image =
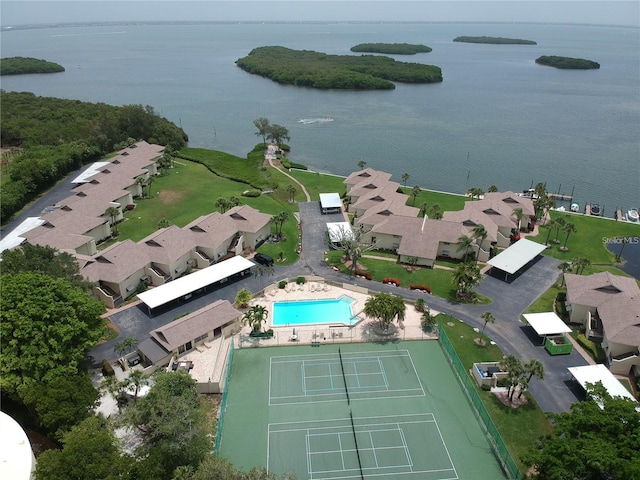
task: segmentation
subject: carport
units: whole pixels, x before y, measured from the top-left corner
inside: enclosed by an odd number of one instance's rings
[[[633,396],[624,386],[609,370],[604,364],[589,365],[573,367],[569,367],[568,370],[578,383],[586,390],[589,384],[595,384],[600,381],[611,397],[617,397],[628,398],[637,401]]]
[[[152,310],[179,298],[183,297],[187,299],[195,292],[217,283],[223,284],[233,277],[241,277],[250,273],[251,269],[256,264],[241,256],[234,256],[234,257],[190,274],[173,281],[139,294],[138,297],[147,307],[150,315]]]
[[[554,312],[545,312],[543,313],[532,313],[523,315],[528,324],[533,328],[537,335],[542,337],[542,343],[550,354],[554,355],[571,353],[573,346],[571,342],[563,335],[572,331]]]
[[[521,239],[487,262],[491,267],[499,270],[505,272],[504,281],[508,281],[509,275],[513,275],[520,270],[545,250],[546,246],[526,239]]]
[[[320,193],[319,195],[321,210],[322,214],[326,214],[341,213],[343,205],[339,193]]]

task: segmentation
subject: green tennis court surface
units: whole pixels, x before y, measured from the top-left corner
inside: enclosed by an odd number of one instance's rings
[[[391,344],[358,344],[324,345],[319,349],[306,346],[239,349],[234,354],[220,449],[220,453],[239,467],[265,466],[275,474],[294,472],[299,480],[376,479],[439,480],[496,480],[505,478],[438,343],[434,341],[408,341]]]

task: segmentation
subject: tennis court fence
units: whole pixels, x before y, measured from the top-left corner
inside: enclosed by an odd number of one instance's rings
[[[479,395],[471,377],[468,374],[449,339],[442,325],[439,325],[439,339],[448,360],[453,368],[474,411],[484,429],[488,439],[503,469],[510,480],[522,480],[522,475],[516,463],[510,453]]]
[[[234,340],[233,337],[230,346],[225,373],[224,376],[223,389],[220,408],[220,412],[218,422],[214,448],[214,455],[219,455],[221,440],[224,419],[229,389],[229,379],[231,374],[231,370],[234,351]]]

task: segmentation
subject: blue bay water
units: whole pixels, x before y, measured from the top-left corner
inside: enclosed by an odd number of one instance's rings
[[[404,172],[410,173],[409,185],[461,193],[473,186],[518,190],[529,188],[532,183],[546,182],[549,191],[571,193],[579,203],[592,202],[604,205],[605,216],[612,217],[615,207],[640,208],[640,31],[635,28],[518,24],[262,24],[152,25],[95,26],[2,31],[2,56],[30,56],[58,62],[67,68],[62,74],[2,77],[2,89],[119,105],[135,103],[153,106],[159,113],[186,129],[192,146],[217,149],[244,156],[258,141],[252,121],[261,116],[290,129],[291,159],[319,171],[347,175],[364,159],[370,167],[391,172],[397,181]],[[445,81],[431,85],[399,85],[391,92],[324,91],[280,85],[242,71],[233,63],[257,46],[274,45],[348,55],[350,46],[365,42],[401,42],[426,44],[434,49],[430,54],[394,57],[399,60],[440,65]],[[591,59],[602,64],[599,70],[565,71],[534,64],[539,55],[559,55]],[[531,39],[539,43],[535,46],[477,45],[451,42],[458,35],[488,35]],[[334,122],[298,123],[302,118],[333,117]]]

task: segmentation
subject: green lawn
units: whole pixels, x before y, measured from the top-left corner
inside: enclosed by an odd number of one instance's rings
[[[526,468],[519,459],[530,447],[534,446],[537,440],[551,431],[552,427],[545,415],[529,393],[525,393],[529,401],[526,405],[514,409],[504,406],[495,395],[477,388],[479,394],[492,419],[499,430],[514,459],[523,472]],[[467,371],[471,369],[473,363],[484,361],[500,361],[504,354],[496,345],[489,345],[485,347],[478,346],[473,340],[479,336],[470,326],[452,317],[445,315],[438,315],[435,320],[445,328],[446,333]]]
[[[440,212],[462,210],[466,201],[471,201],[469,198],[464,196],[444,193],[427,190],[421,190],[420,194],[416,197],[414,206],[414,199],[411,193],[412,187],[401,187],[402,191],[409,196],[406,205],[413,206],[419,208],[424,203],[432,206],[436,204],[440,206]]]
[[[319,193],[337,193],[342,196],[346,191],[346,185],[343,183],[345,178],[339,176],[320,174],[316,172],[312,172],[300,170],[291,170],[287,172],[304,185],[307,189],[313,202],[319,200]],[[298,186],[294,185],[297,189],[296,199],[300,201],[304,201],[304,196]]]
[[[593,265],[601,264],[613,266],[615,256],[609,252],[606,246],[606,240],[612,238],[634,236],[640,235],[640,225],[624,222],[619,222],[590,216],[551,211],[552,218],[563,217],[565,221],[575,224],[576,232],[570,234],[567,244],[569,250],[565,252],[559,249],[565,244],[566,234],[561,231],[559,237],[560,243],[554,245],[543,252],[546,255],[569,262],[574,258],[579,256],[588,258]],[[547,240],[548,230],[541,226],[539,235],[526,237],[529,239],[543,244]],[[551,240],[555,238],[555,231],[551,231]]]

